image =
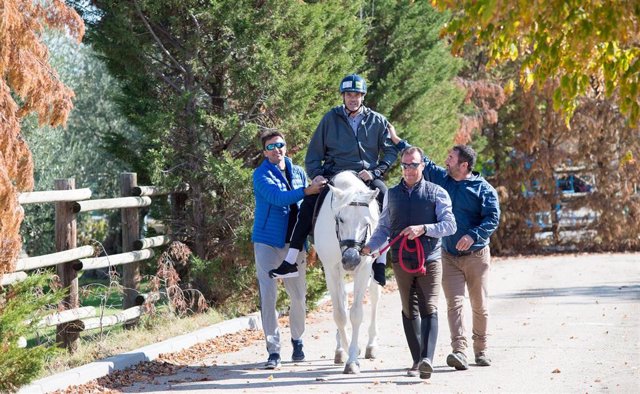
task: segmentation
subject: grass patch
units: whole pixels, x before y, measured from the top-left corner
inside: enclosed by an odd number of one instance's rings
[[[68,354],[65,350],[48,361],[45,368],[38,378],[40,378],[54,374],[118,354],[134,350],[147,345],[160,342],[169,338],[189,333],[194,331],[220,322],[224,319],[220,314],[213,310],[200,314],[179,318],[166,311],[162,310],[155,315],[143,317],[139,325],[132,329],[126,330],[120,325],[104,329],[102,332],[95,330],[81,334],[78,350],[75,354]]]

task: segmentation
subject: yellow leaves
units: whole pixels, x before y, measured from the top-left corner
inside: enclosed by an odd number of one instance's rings
[[[525,90],[529,90],[533,85],[535,81],[535,74],[529,69],[525,69],[523,72],[521,79],[522,79],[521,83],[523,87]]]
[[[515,88],[515,84],[513,80],[511,79],[509,79],[503,88],[504,90],[505,95],[509,96],[514,92]]]
[[[496,0],[486,0],[484,4],[480,6],[479,10],[481,17],[481,21],[483,25],[485,25],[489,23],[494,15],[494,13],[496,5]]]
[[[509,46],[509,58],[513,61],[515,61],[518,57],[519,53],[518,49],[514,43],[511,43]]]
[[[453,10],[454,17],[446,32],[454,35],[454,48],[458,50],[471,40],[490,49],[488,65],[495,65],[509,61],[521,61],[520,75],[522,86],[527,90],[535,83],[542,85],[549,79],[560,79],[562,92],[554,95],[554,106],[570,118],[576,105],[576,100],[590,89],[589,76],[602,77],[608,96],[618,89],[617,100],[623,114],[628,116],[631,124],[635,124],[640,116],[640,90],[637,86],[640,82],[640,49],[636,43],[637,36],[628,32],[637,31],[640,20],[636,11],[628,9],[628,2],[578,2],[554,1],[534,2],[506,0],[481,0],[460,2],[452,0],[431,0],[440,9],[448,8]]]
[[[620,160],[620,167],[621,169],[627,165],[634,164],[635,162],[633,154],[629,149],[623,156]]]

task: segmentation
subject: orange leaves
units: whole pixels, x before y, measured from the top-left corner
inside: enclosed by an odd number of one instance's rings
[[[0,11],[0,190],[0,199],[3,203],[0,218],[0,275],[11,271],[21,247],[19,229],[22,218],[22,210],[17,201],[17,192],[29,190],[33,187],[33,164],[30,152],[25,142],[21,137],[19,119],[32,112],[37,113],[40,124],[55,126],[64,124],[73,106],[72,102],[73,92],[61,83],[55,71],[48,63],[48,50],[40,40],[40,35],[46,26],[64,30],[79,41],[84,33],[84,25],[79,15],[60,0],[37,2],[30,0],[5,0]],[[12,94],[19,96],[19,102],[15,101]]]

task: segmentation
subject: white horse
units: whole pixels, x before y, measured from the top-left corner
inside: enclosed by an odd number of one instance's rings
[[[335,358],[334,362],[339,365],[345,362],[345,352],[344,347],[348,347],[348,357],[344,370],[344,374],[356,374],[360,372],[358,359],[359,351],[358,343],[359,329],[363,319],[363,300],[368,287],[372,306],[369,339],[364,357],[370,359],[376,357],[377,343],[377,307],[381,289],[374,281],[370,280],[373,260],[370,256],[360,256],[360,251],[377,225],[379,218],[379,208],[376,199],[379,190],[371,190],[352,172],[347,171],[336,175],[320,209],[314,230],[314,243],[317,254],[323,264],[327,285],[333,305],[333,316],[337,326]],[[352,328],[351,343],[347,338],[346,328],[347,320],[347,295],[344,278],[346,273],[350,274],[354,282],[353,301],[349,312]]]

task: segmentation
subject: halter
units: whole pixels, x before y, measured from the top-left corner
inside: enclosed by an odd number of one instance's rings
[[[355,248],[359,253],[365,245],[368,237],[371,232],[371,228],[370,224],[367,224],[367,229],[362,240],[358,241],[351,239],[346,240],[342,240],[340,236],[339,226],[340,224],[338,215],[335,215],[335,228],[336,234],[339,244],[341,251],[347,248]],[[361,202],[357,202],[355,201],[348,204],[347,206],[356,206],[369,207],[369,203]],[[333,195],[332,197],[332,204],[333,202]]]

